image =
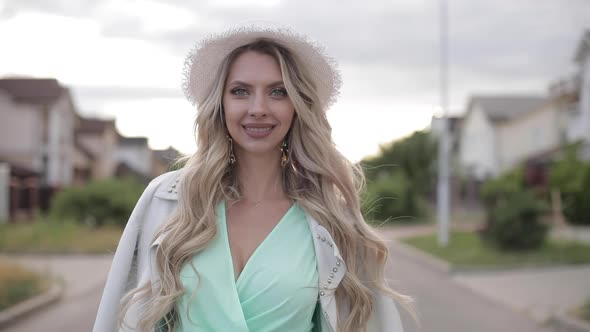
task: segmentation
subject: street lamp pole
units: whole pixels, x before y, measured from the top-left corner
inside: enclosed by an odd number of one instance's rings
[[[447,246],[449,241],[449,216],[450,212],[449,177],[449,130],[448,107],[448,8],[448,4],[447,0],[440,0],[440,48],[439,79],[440,107],[442,111],[442,128],[439,138],[439,154],[438,173],[437,196],[438,234],[438,240],[439,246]]]

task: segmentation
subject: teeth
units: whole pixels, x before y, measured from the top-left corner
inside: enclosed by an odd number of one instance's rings
[[[248,131],[257,132],[266,132],[271,130],[273,128],[271,127],[258,128],[250,127],[246,127],[244,128]]]

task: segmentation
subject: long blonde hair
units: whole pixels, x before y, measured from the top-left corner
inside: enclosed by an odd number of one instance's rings
[[[157,268],[160,280],[156,285],[144,284],[132,290],[123,298],[122,319],[133,303],[140,300],[143,305],[138,328],[144,332],[162,324],[170,332],[179,319],[175,302],[184,292],[180,277],[181,268],[196,254],[204,250],[217,233],[215,207],[224,199],[235,201],[240,199],[241,191],[237,177],[228,161],[230,155],[224,120],[222,97],[230,66],[237,57],[248,50],[272,56],[279,64],[286,89],[296,111],[287,139],[289,143],[288,151],[292,166],[283,168],[282,175],[283,188],[287,196],[301,205],[307,213],[314,218],[331,233],[340,250],[348,270],[335,294],[341,309],[338,318],[339,331],[364,331],[374,307],[373,291],[380,290],[386,292],[404,304],[409,304],[411,299],[390,289],[383,274],[388,255],[388,248],[366,223],[361,213],[359,194],[364,188],[365,180],[361,167],[351,163],[336,149],[331,136],[331,128],[318,100],[314,83],[296,58],[289,50],[273,41],[262,39],[236,49],[225,59],[220,67],[212,89],[204,102],[200,105],[195,124],[198,141],[198,151],[186,159],[177,208],[156,235],[166,234],[156,254]]]

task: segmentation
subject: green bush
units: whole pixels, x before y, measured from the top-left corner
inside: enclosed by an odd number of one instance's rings
[[[488,227],[484,232],[485,238],[501,249],[508,250],[519,250],[534,249],[540,247],[545,241],[548,229],[547,225],[540,222],[540,217],[549,210],[547,205],[542,201],[535,198],[533,194],[527,191],[522,191],[508,194],[499,199],[490,212],[493,222],[487,225]]]
[[[144,186],[132,178],[126,178],[122,179],[112,178],[110,179],[95,181],[90,183],[84,187],[72,187],[64,189],[57,194],[51,205],[50,214],[53,219],[60,220],[76,220],[87,224],[99,226],[107,225],[125,225],[144,188]]]
[[[486,207],[495,205],[495,202],[502,197],[508,194],[522,192],[525,188],[524,168],[518,167],[513,170],[508,172],[507,172],[496,178],[485,182],[482,187],[481,192],[484,203]]]
[[[424,202],[419,196],[404,175],[400,172],[396,172],[376,181],[368,182],[366,192],[362,195],[363,207],[363,214],[370,220],[381,222],[396,222],[412,220],[425,214],[426,207]]]
[[[579,316],[583,319],[589,322],[590,322],[590,299],[588,299],[579,310]]]
[[[483,239],[501,249],[508,250],[530,249],[537,248],[545,242],[548,227],[540,222],[540,217],[547,212],[547,205],[545,201],[536,197],[532,192],[528,191],[525,187],[524,169],[519,167],[485,183],[482,188],[482,195],[486,213],[486,224],[481,234]]]
[[[581,161],[578,157],[578,145],[574,145],[567,148],[565,157],[552,165],[550,170],[549,181],[552,188],[561,191],[563,213],[570,223],[577,224],[590,224],[590,163]]]
[[[557,189],[561,192],[561,197],[564,215],[571,224],[583,224],[590,225],[590,164],[565,160],[563,160],[556,163],[551,169],[550,176],[550,180],[552,188]]]

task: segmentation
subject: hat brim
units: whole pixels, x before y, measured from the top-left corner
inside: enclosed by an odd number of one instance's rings
[[[315,83],[322,110],[327,110],[337,99],[342,82],[335,60],[326,54],[324,47],[318,43],[310,40],[307,36],[295,33],[287,28],[262,27],[253,25],[229,29],[222,33],[210,36],[200,41],[189,53],[186,58],[184,67],[182,88],[187,99],[194,105],[199,105],[204,101],[210,92],[218,70],[222,62],[234,49],[253,42],[260,38],[269,39],[278,43],[292,52],[306,68],[306,72],[310,75],[311,80]]]

